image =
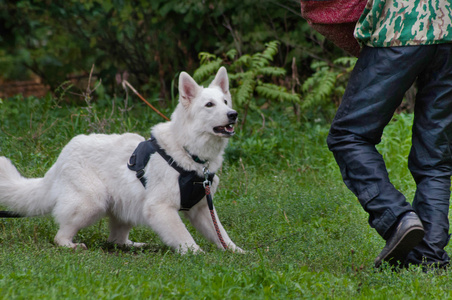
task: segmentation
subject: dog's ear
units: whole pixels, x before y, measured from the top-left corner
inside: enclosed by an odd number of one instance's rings
[[[227,94],[229,90],[229,84],[228,75],[225,67],[221,67],[218,71],[213,81],[212,82],[209,86],[210,87],[215,85],[219,87],[220,87],[224,94]]]
[[[200,87],[190,75],[185,72],[181,72],[180,76],[179,77],[179,90],[180,100],[182,104],[186,107],[188,107],[192,101],[198,94],[200,90]]]

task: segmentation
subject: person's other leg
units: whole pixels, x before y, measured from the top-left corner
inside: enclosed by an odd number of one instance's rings
[[[423,240],[408,256],[406,264],[432,264],[447,265],[450,259],[448,255],[444,249],[449,240],[449,222],[448,218],[452,167],[452,44],[443,44],[429,47],[435,47],[436,51],[432,56],[432,61],[420,75],[418,81],[418,92],[415,107],[415,117],[413,128],[412,147],[409,158],[409,167],[417,184],[417,188],[413,204],[414,209],[421,219],[425,229],[425,235]]]

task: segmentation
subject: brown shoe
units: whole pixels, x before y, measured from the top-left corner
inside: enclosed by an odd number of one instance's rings
[[[404,214],[394,231],[394,232],[386,242],[385,246],[375,260],[375,267],[379,268],[383,261],[387,261],[391,266],[396,266],[400,263],[402,263],[408,253],[421,242],[425,234],[423,226],[416,213],[413,212],[409,212]]]

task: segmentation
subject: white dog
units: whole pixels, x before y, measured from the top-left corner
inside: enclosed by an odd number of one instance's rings
[[[202,251],[187,230],[178,213],[181,208],[181,198],[179,186],[179,173],[174,166],[190,171],[200,177],[205,178],[204,167],[213,173],[220,168],[228,138],[234,134],[234,125],[237,119],[237,113],[233,110],[226,69],[222,66],[211,84],[206,88],[200,86],[185,72],[181,73],[179,79],[179,102],[169,122],[157,124],[150,132],[158,144],[173,161],[168,162],[158,153],[153,153],[144,168],[143,184],[138,178],[138,174],[128,168],[129,159],[136,148],[145,139],[139,135],[128,133],[120,135],[104,135],[100,134],[80,135],[72,139],[63,149],[56,162],[43,178],[29,179],[22,177],[7,158],[0,156],[0,203],[24,216],[35,216],[52,214],[60,226],[55,238],[56,245],[86,248],[85,244],[75,244],[72,239],[80,229],[91,225],[105,216],[109,216],[110,232],[108,241],[122,245],[142,246],[144,244],[131,242],[128,236],[132,226],[140,224],[148,225],[159,235],[163,242],[181,253]],[[205,195],[202,200],[184,213],[193,226],[218,247],[223,248],[214,228]],[[218,226],[227,247],[233,251],[242,252],[232,241],[218,220]],[[218,185],[219,179],[215,176],[211,185],[213,193]]]

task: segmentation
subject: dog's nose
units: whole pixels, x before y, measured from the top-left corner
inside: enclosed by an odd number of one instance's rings
[[[228,118],[230,121],[234,121],[235,122],[237,120],[238,114],[236,111],[229,111],[227,114]]]

